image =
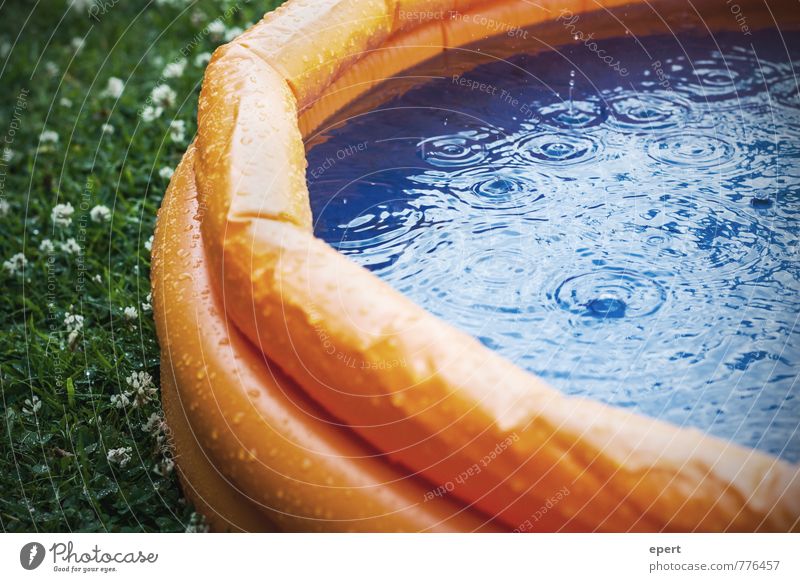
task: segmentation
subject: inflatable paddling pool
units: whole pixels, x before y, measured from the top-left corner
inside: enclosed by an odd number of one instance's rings
[[[574,16],[597,10],[606,16],[592,30],[596,39],[660,32],[686,26],[738,30],[741,24],[714,4],[604,2],[292,0],[216,53],[208,67],[200,99],[198,133],[171,182],[159,216],[153,251],[154,306],[162,354],[163,399],[185,491],[216,530],[373,531],[790,531],[800,527],[800,471],[797,466],[763,452],[584,398],[568,397],[403,296],[374,275],[315,237],[306,176],[305,140],[311,141],[326,120],[356,100],[366,110],[377,84],[450,49],[490,38],[500,39],[486,59],[504,58],[525,51],[526,27],[543,26],[536,38],[577,34],[563,24]],[[763,27],[796,19],[787,3],[769,11],[744,2],[750,9],[749,27]]]

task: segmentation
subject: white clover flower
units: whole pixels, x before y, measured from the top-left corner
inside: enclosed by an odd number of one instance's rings
[[[151,98],[156,105],[164,107],[169,107],[174,105],[177,95],[175,91],[170,86],[165,84],[162,84],[155,87],[151,92]]]
[[[110,401],[113,406],[118,409],[123,409],[130,405],[129,393],[121,393],[119,394],[115,394],[110,397]]]
[[[153,383],[153,378],[148,372],[144,371],[138,371],[133,373],[126,378],[126,383],[131,387],[135,389],[151,387]]]
[[[50,130],[43,130],[40,135],[40,143],[51,143],[56,144],[59,140],[59,136],[57,132]]]
[[[242,28],[236,26],[229,28],[225,31],[224,39],[229,42],[239,36],[244,32]]]
[[[143,108],[141,115],[142,120],[148,123],[153,121],[161,116],[164,110],[160,107],[149,105]]]
[[[85,43],[85,39],[80,37],[74,37],[70,42],[71,45],[73,49],[77,52],[79,52],[83,48]]]
[[[23,253],[17,253],[3,263],[3,269],[13,276],[23,271],[24,268],[27,264],[27,259]]]
[[[207,25],[206,29],[209,35],[213,38],[218,40],[222,38],[226,31],[225,25],[221,19],[217,18],[211,22]]]
[[[135,320],[138,316],[138,310],[133,306],[128,306],[124,308],[123,313],[124,317],[129,320]]]
[[[68,332],[68,344],[71,349],[74,347],[84,326],[84,316],[77,314],[73,314],[68,312],[65,316],[64,321],[65,326]]]
[[[10,205],[6,199],[4,198],[0,198],[0,217],[7,217],[10,211]]]
[[[74,238],[71,237],[59,245],[62,251],[70,255],[75,254],[81,254],[81,247]]]
[[[195,56],[194,61],[194,65],[197,67],[201,67],[206,65],[210,60],[212,55],[208,52],[204,52]]]
[[[31,399],[25,399],[22,411],[24,415],[32,416],[36,414],[42,407],[42,403],[38,396],[33,395]]]
[[[63,107],[68,108],[72,107],[73,103],[72,102],[69,98],[63,97],[59,100],[59,104]]]
[[[91,7],[95,5],[96,0],[68,0],[69,4],[69,8],[79,12],[87,12]]]
[[[163,413],[160,411],[151,414],[145,424],[142,425],[142,429],[155,438],[159,450],[163,456],[160,462],[156,463],[153,467],[153,472],[161,476],[165,476],[169,474],[174,470],[175,464],[173,458],[173,452],[171,443],[168,437],[168,427],[163,417]]]
[[[181,120],[173,120],[170,124],[169,128],[169,132],[171,140],[177,142],[183,142],[185,139],[185,131],[186,133],[185,121]]]
[[[148,419],[142,426],[142,430],[155,436],[164,432],[166,424],[161,413],[157,412],[152,412]]]
[[[108,450],[107,459],[111,464],[115,464],[122,468],[126,466],[131,461],[132,457],[131,455],[132,449],[131,447],[120,447],[120,448]]]
[[[152,310],[152,294],[150,293],[149,292],[146,298],[146,301],[141,304],[142,306],[142,311],[144,312],[148,312]]]
[[[100,274],[95,274],[92,278],[92,280],[99,284],[102,284],[102,278]]]
[[[161,429],[157,437],[157,441],[159,449],[162,454],[162,459],[153,466],[153,472],[160,476],[165,477],[172,473],[175,467],[175,463],[173,459],[173,452],[171,443],[169,442],[165,433],[166,426],[163,422]]]
[[[50,239],[43,239],[40,244],[38,248],[43,253],[50,254],[55,251],[55,246]]]
[[[187,61],[184,57],[171,62],[163,69],[162,76],[165,78],[178,78],[182,76],[187,65]]]
[[[65,326],[69,332],[82,332],[84,325],[84,317],[79,314],[73,314],[69,312],[65,314],[64,323]]]
[[[102,124],[101,127],[102,132],[109,135],[113,135],[115,128],[110,124]]]
[[[169,167],[164,167],[160,169],[158,173],[161,178],[168,180],[170,180],[174,174],[174,169],[173,169]]]
[[[172,458],[165,456],[161,461],[153,466],[153,472],[161,477],[165,477],[173,472],[175,464]]]
[[[199,9],[195,9],[190,16],[190,20],[193,26],[198,26],[207,19],[207,15],[203,11]]]
[[[153,385],[153,377],[147,372],[140,370],[138,372],[134,372],[124,380],[132,388],[136,389],[141,388],[146,388]]]
[[[151,235],[144,245],[146,250],[151,251],[154,238],[154,235]]]
[[[157,391],[151,375],[143,370],[132,374],[126,380],[127,384],[133,389],[127,393],[132,400],[134,408],[142,407],[151,401],[154,397]]]
[[[123,93],[125,88],[125,84],[120,78],[114,77],[110,77],[107,82],[106,87],[101,94],[102,97],[110,97],[114,99],[119,99]]]
[[[49,76],[54,77],[58,75],[60,71],[58,67],[55,63],[51,61],[47,61],[44,65],[45,71]]]
[[[68,201],[67,203],[58,204],[54,206],[51,212],[51,221],[57,226],[62,227],[66,227],[70,225],[72,221],[72,216],[74,213],[74,209]]]
[[[206,533],[209,531],[209,527],[206,522],[206,518],[201,514],[193,512],[190,517],[189,523],[186,525],[185,533]]]
[[[95,205],[90,211],[90,217],[93,222],[97,223],[101,223],[109,221],[111,217],[111,211],[107,206],[103,205]]]

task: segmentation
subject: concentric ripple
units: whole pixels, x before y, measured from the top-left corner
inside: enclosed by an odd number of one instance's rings
[[[699,96],[706,98],[723,96],[727,96],[737,91],[737,88],[741,89],[742,85],[741,78],[739,72],[735,69],[730,68],[724,61],[720,62],[717,60],[706,60],[695,62],[693,72],[694,82],[693,87]]]
[[[507,167],[478,166],[453,175],[449,179],[448,188],[470,208],[480,210],[512,210],[535,209],[536,202],[544,197],[549,179],[542,175],[537,175],[521,168]]]
[[[722,170],[726,165],[733,161],[737,154],[736,146],[726,140],[711,133],[694,132],[676,132],[657,138],[650,142],[648,149],[648,153],[651,158],[658,162],[684,169],[689,168]]]
[[[543,123],[562,129],[573,130],[596,126],[604,122],[607,116],[607,112],[601,103],[588,100],[567,100],[540,107],[538,113]]]
[[[557,287],[554,297],[560,308],[577,315],[601,319],[636,318],[652,315],[660,308],[666,299],[666,291],[660,283],[647,275],[620,268],[608,267],[601,270],[575,275],[568,278]]]
[[[532,296],[540,265],[536,257],[526,252],[520,241],[520,225],[517,221],[496,222],[492,227],[486,228],[464,219],[455,218],[448,224],[422,230],[397,262],[382,270],[404,294],[415,297],[422,306],[435,313],[448,313],[451,317],[471,322],[471,332],[478,337],[492,336],[493,328],[485,322],[502,320],[515,325],[529,309],[526,299]]]
[[[546,131],[521,138],[515,147],[515,153],[520,160],[555,167],[562,167],[589,163],[596,160],[602,150],[600,142],[595,138],[588,134],[571,133],[555,131]]]
[[[462,167],[468,167],[484,160],[488,154],[484,143],[477,132],[471,131],[452,135],[429,138],[422,141],[417,145],[423,160],[432,165],[445,168]]]
[[[468,70],[468,52],[449,54],[443,65],[462,71],[473,82],[497,88],[496,94],[463,89],[445,77],[401,94],[387,90],[387,107],[348,119],[309,152],[309,168],[318,168],[356,142],[369,146],[326,170],[324,178],[310,183],[316,233],[424,308],[566,393],[594,399],[707,432],[796,461],[800,460],[800,324],[800,228],[800,98],[791,68],[800,62],[800,33],[784,33],[785,46],[770,30],[743,40],[742,35],[636,38],[596,41],[606,54],[622,59],[630,75],[622,78],[579,43],[569,50],[512,57]],[[554,87],[572,98],[554,103]],[[498,98],[503,90],[517,101]]]
[[[769,61],[760,67],[753,55],[738,51],[722,54],[714,50],[707,58],[696,59],[684,69],[682,76],[677,76],[676,90],[680,91],[695,100],[703,102],[715,102],[742,99],[763,88],[762,72],[770,70]]]
[[[608,106],[612,114],[613,125],[622,129],[633,130],[659,130],[683,126],[689,117],[690,111],[690,105],[682,99],[667,93],[625,91],[608,99]]]

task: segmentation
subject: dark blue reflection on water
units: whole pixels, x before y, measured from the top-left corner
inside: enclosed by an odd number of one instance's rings
[[[481,91],[447,77],[434,79],[330,131],[326,142],[309,151],[309,177],[317,235],[429,310],[566,393],[590,397],[683,425],[689,425],[797,461],[800,457],[798,379],[800,356],[800,264],[797,214],[800,209],[800,95],[794,75],[800,73],[800,36],[783,33],[790,56],[774,30],[751,37],[755,49],[740,44],[742,36],[648,38],[642,42],[659,67],[630,38],[602,42],[608,55],[624,55],[631,75],[621,78],[581,46],[484,65],[462,75],[471,82],[498,88]]]

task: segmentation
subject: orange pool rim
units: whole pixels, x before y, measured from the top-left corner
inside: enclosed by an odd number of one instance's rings
[[[606,10],[625,31],[625,8],[639,4],[630,0],[528,2],[524,0],[291,0],[215,53],[207,69],[199,104],[198,134],[173,177],[159,213],[153,252],[154,311],[162,353],[162,396],[184,491],[217,531],[796,531],[800,522],[800,468],[762,452],[585,399],[567,397],[425,311],[312,235],[304,145],[330,116],[383,81],[449,48],[590,10]]]

